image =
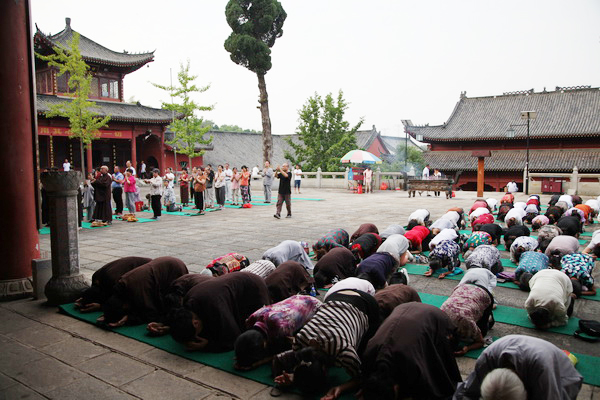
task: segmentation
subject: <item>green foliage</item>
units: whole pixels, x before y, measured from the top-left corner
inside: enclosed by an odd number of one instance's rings
[[[405,159],[406,149],[405,144],[399,144],[396,149],[396,156],[393,162],[384,161],[381,166],[382,171],[393,172],[405,171]],[[423,151],[413,145],[409,144],[407,150],[408,150],[407,159],[407,169],[410,169],[410,165],[414,166],[415,171],[421,171],[425,165],[425,162],[423,156]]]
[[[196,144],[210,144],[213,138],[212,134],[207,140],[203,136],[212,129],[213,124],[206,121],[201,117],[196,116],[196,111],[210,111],[214,109],[214,106],[202,106],[196,103],[190,96],[195,93],[204,93],[211,87],[209,85],[198,87],[194,82],[198,75],[190,75],[190,64],[188,60],[186,66],[180,63],[180,70],[178,73],[178,85],[172,86],[167,86],[151,83],[156,87],[168,92],[170,96],[182,100],[178,103],[174,103],[162,102],[162,108],[170,110],[179,117],[170,124],[170,130],[174,132],[174,138],[166,143],[172,146],[177,146],[177,152],[188,156],[191,158],[203,155],[205,150],[196,151]]]
[[[216,126],[215,130],[226,132],[232,132],[253,133],[260,133],[262,132],[250,129],[244,129],[236,125],[229,125],[223,124],[225,125]]]
[[[342,91],[340,90],[336,100],[330,92],[324,99],[316,93],[314,97],[310,97],[299,112],[300,123],[297,129],[297,133],[301,143],[296,143],[289,138],[285,139],[293,149],[295,154],[285,151],[285,157],[292,161],[292,164],[302,164],[305,170],[314,171],[319,167],[324,171],[340,171],[346,169],[339,161],[349,150],[357,149],[356,138],[356,132],[364,122],[362,118],[353,128],[344,118],[344,114],[349,104],[344,100]]]
[[[283,33],[282,26],[287,16],[280,2],[275,0],[229,0],[225,12],[227,22],[233,31],[224,44],[225,49],[229,52],[232,61],[260,75],[266,74],[271,68],[271,48],[275,42]]]
[[[46,113],[46,117],[50,118],[58,116],[68,118],[70,126],[70,132],[69,137],[80,139],[85,145],[89,144],[95,139],[99,137],[99,129],[107,125],[111,116],[97,117],[93,110],[95,103],[89,100],[91,89],[92,76],[89,71],[89,67],[84,61],[79,49],[80,34],[75,33],[67,49],[60,47],[54,47],[55,54],[47,55],[35,54],[39,58],[48,62],[49,66],[58,67],[58,76],[69,73],[68,85],[71,93],[67,94],[72,100],[63,104],[53,105],[50,111]]]

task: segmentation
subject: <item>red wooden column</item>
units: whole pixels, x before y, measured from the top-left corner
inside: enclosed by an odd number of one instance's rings
[[[87,178],[87,173],[91,172],[94,168],[93,164],[92,151],[92,143],[89,143],[86,147],[87,169],[84,174],[83,179]]]
[[[134,131],[132,135],[131,144],[131,165],[136,169],[136,172],[139,176],[139,171],[137,171],[138,168],[137,163],[137,158],[136,139],[137,137],[135,131]]]
[[[160,138],[160,154],[161,164],[159,168],[160,170],[160,174],[162,175],[164,171],[167,167],[166,163],[165,148],[165,141],[164,139],[167,128],[165,125],[162,130]]]
[[[485,157],[489,157],[492,153],[488,150],[482,150],[480,151],[473,151],[472,156],[478,158],[477,181],[477,196],[482,198],[484,191],[484,184],[485,180],[484,163]]]
[[[10,189],[4,196],[0,196],[0,220],[2,224],[0,231],[0,254],[4,255],[0,268],[0,300],[5,300],[32,295],[32,286],[28,279],[32,274],[32,260],[40,257],[37,226],[36,197],[38,193],[36,185],[37,161],[34,156],[36,152],[37,124],[35,106],[35,91],[30,6],[29,1],[0,1],[0,50],[5,57],[0,66],[0,130],[0,170],[5,171],[3,178],[3,186]]]

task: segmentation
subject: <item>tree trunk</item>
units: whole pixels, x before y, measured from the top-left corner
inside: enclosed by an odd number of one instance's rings
[[[87,176],[86,170],[87,171],[85,158],[84,157],[84,145],[83,138],[80,138],[80,153],[81,165],[82,178],[85,182],[85,180]]]
[[[260,95],[259,100],[262,120],[263,134],[263,163],[266,161],[273,162],[272,158],[273,154],[273,145],[271,131],[271,123],[268,104],[268,97],[264,74],[257,74],[259,83],[258,88],[259,86]]]

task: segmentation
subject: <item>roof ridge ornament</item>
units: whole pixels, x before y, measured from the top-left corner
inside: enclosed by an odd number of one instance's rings
[[[502,94],[506,96],[511,95],[529,95],[534,93],[534,89],[533,88],[528,90],[514,91],[509,92],[505,92]]]
[[[560,92],[569,91],[582,90],[591,89],[591,85],[580,85],[578,86],[570,86],[564,87],[556,86],[556,91],[562,91]]]
[[[71,28],[71,19],[70,17],[66,17],[65,20],[66,24],[66,28],[70,28],[69,29]]]

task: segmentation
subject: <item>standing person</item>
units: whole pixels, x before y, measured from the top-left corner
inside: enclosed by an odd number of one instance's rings
[[[225,175],[225,197],[226,201],[232,201],[232,193],[231,186],[232,182],[233,172],[230,168],[230,167],[229,163],[225,163],[224,173]]]
[[[364,172],[364,184],[366,193],[372,192],[372,175],[373,173],[370,167],[367,167]]]
[[[515,181],[510,181],[512,182],[508,182],[506,187],[508,193],[514,193],[518,191],[518,187]]]
[[[438,179],[442,179],[442,173],[438,170],[440,169],[435,168],[434,170],[433,179],[438,180]],[[441,196],[440,195],[440,191],[435,191],[434,194],[437,197]]]
[[[187,167],[183,167],[182,169],[182,173],[180,177],[180,200],[183,206],[183,207],[187,207],[189,200],[189,184],[190,178],[189,176]]]
[[[197,215],[204,215],[204,192],[206,188],[206,183],[207,175],[205,171],[204,172],[201,167],[197,172],[194,182],[194,194],[195,204],[198,211]]]
[[[126,198],[126,204],[130,214],[135,215],[136,210],[135,205],[137,188],[136,185],[136,179],[133,174],[133,169],[129,168],[125,171],[124,184],[124,190]]]
[[[232,205],[239,205],[240,197],[240,183],[241,175],[238,171],[236,167],[234,167],[232,171],[231,184],[231,199]]]
[[[246,204],[250,202],[249,195],[249,187],[250,173],[248,170],[247,166],[243,165],[241,174],[239,182],[240,182],[240,188],[242,199],[242,204]]]
[[[204,191],[205,199],[205,208],[213,208],[215,201],[214,180],[215,174],[212,169],[212,165],[209,163],[205,169],[206,179],[206,190]]]
[[[195,192],[194,185],[195,187],[196,178],[198,174],[198,170],[197,167],[193,167],[190,179],[190,193],[191,203],[192,201],[195,205]]]
[[[120,171],[119,167],[115,165],[114,169],[114,173],[112,177],[112,191],[113,199],[115,203],[115,215],[122,215],[123,207],[123,198],[122,200],[124,175]]]
[[[274,173],[269,161],[265,161],[265,166],[263,170],[263,187],[264,193],[265,203],[271,203],[271,188],[273,181]]]
[[[219,165],[217,172],[215,176],[214,184],[216,197],[216,201],[219,206],[218,209],[221,210],[224,208],[225,200],[225,175],[223,165]]]
[[[64,163],[63,164],[63,171],[68,172],[70,171],[71,165],[68,159],[65,159]]]
[[[169,167],[169,168],[166,169],[164,178],[163,178],[167,183],[168,186],[172,189],[174,188],[175,174],[174,176],[173,169]]]
[[[83,207],[85,208],[88,222],[92,222],[93,218],[92,219],[95,204],[94,197],[94,188],[91,183],[93,179],[93,174],[91,173],[87,175],[87,179],[84,181],[83,190]]]
[[[299,195],[301,193],[300,190],[301,183],[302,177],[302,172],[301,168],[299,164],[298,163],[293,171],[295,193],[296,191]]]
[[[146,165],[144,161],[142,159],[140,167],[140,177],[143,179],[147,178],[146,177]]]
[[[94,199],[96,203],[93,215],[93,219],[96,221],[101,221],[106,224],[110,224],[112,220],[111,193],[111,175],[110,177],[108,166],[102,166],[98,175],[91,182],[94,189]]]
[[[126,163],[126,170],[129,169],[130,169],[133,176],[136,176],[136,170],[132,165],[131,161],[129,160],[127,160]]]
[[[145,182],[150,184],[151,206],[154,213],[153,219],[160,220],[161,212],[161,200],[163,188],[163,180],[160,176],[160,171],[156,168],[152,170],[153,176],[151,179],[146,179]]]
[[[422,173],[422,179],[425,180],[429,180],[430,176],[430,167],[428,163],[423,170]],[[431,197],[430,196],[429,191],[427,191],[427,196]]]
[[[286,204],[287,214],[286,218],[292,218],[291,205],[291,175],[288,170],[288,164],[284,163],[281,167],[277,167],[276,172],[276,177],[280,179],[278,191],[278,198],[276,208],[276,212],[274,215],[275,218],[279,219],[281,218],[280,214],[284,200]]]

